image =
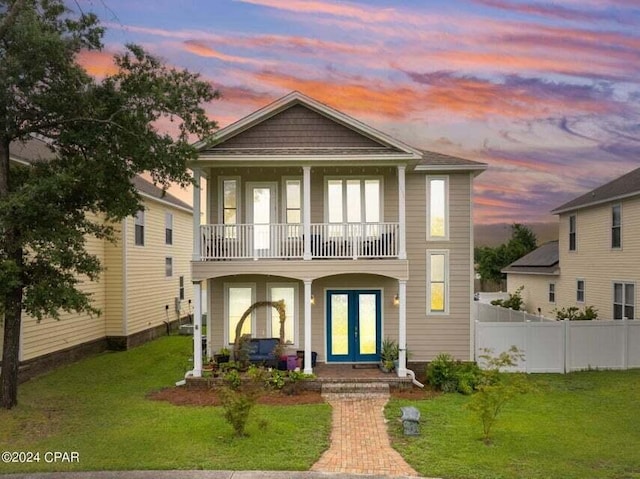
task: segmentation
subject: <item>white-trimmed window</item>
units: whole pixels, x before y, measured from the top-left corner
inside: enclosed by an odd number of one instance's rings
[[[449,250],[427,250],[427,314],[448,314],[449,308]]]
[[[612,226],[611,227],[611,249],[621,249],[621,242],[622,238],[621,233],[622,224],[621,211],[621,204],[617,204],[612,206],[611,213]]]
[[[555,303],[556,288],[556,284],[554,283],[549,283],[548,286],[548,302],[551,303]]]
[[[378,223],[383,222],[383,188],[382,177],[368,177],[334,178],[328,177],[325,184],[325,221],[338,225],[349,224],[366,224],[364,235],[373,237],[379,233]],[[343,236],[344,232],[342,226],[330,227],[330,236]],[[362,234],[359,225],[352,231],[356,234]]]
[[[144,240],[145,218],[145,214],[143,210],[141,210],[136,213],[134,220],[134,227],[135,245],[144,246]]]
[[[267,285],[270,301],[275,301],[284,300],[286,317],[285,324],[285,343],[291,345],[296,345],[296,326],[298,322],[298,287],[297,283],[271,283]],[[270,328],[272,337],[280,338],[280,319],[276,308],[269,308],[269,314]]]
[[[165,212],[165,244],[168,245],[172,245],[173,243],[173,214],[169,212]]]
[[[635,319],[635,283],[629,282],[613,282],[613,320],[619,320],[624,318],[629,319]]]
[[[584,303],[585,301],[585,283],[584,279],[577,279],[576,282],[576,301],[580,303]]]
[[[426,180],[427,204],[426,223],[427,221],[427,240],[449,240],[448,201],[448,176],[427,176]]]
[[[179,279],[179,298],[180,300],[184,300],[185,298],[185,293],[184,276],[180,276]]]
[[[576,215],[569,215],[569,251],[576,251],[577,247],[577,226]]]
[[[287,233],[288,237],[300,237],[302,234],[301,222],[302,224],[302,182],[300,178],[285,178],[283,181],[283,192],[284,196],[283,200],[284,212],[283,210],[284,221],[287,225]]]
[[[225,284],[224,288],[225,296],[225,321],[226,337],[227,343],[232,344],[235,342],[236,328],[238,323],[245,312],[255,301],[255,284]],[[244,322],[241,334],[251,334],[255,329],[255,313],[254,311],[248,319]]]
[[[165,257],[165,276],[168,277],[172,277],[173,275],[173,262],[172,257]]]
[[[237,238],[237,228],[235,227],[240,221],[240,181],[239,177],[219,177],[219,208],[220,222],[225,225],[224,234],[224,238]]]

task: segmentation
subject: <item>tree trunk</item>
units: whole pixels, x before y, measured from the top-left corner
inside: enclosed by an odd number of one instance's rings
[[[17,396],[19,357],[20,335],[23,291],[22,282],[18,281],[16,285],[7,292],[6,296],[0,299],[3,303],[5,315],[4,320],[4,337],[2,357],[2,366],[0,376],[0,403],[3,408],[9,409],[17,405]],[[0,246],[9,261],[13,260],[21,276],[22,273],[23,261],[23,250],[19,240],[19,233],[15,228],[0,224],[0,229],[3,229],[4,236]],[[9,149],[10,141],[7,137],[0,140],[0,199],[7,197],[10,191],[9,170]]]

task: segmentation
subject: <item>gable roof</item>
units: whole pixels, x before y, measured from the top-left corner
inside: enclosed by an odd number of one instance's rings
[[[503,273],[529,274],[560,275],[559,260],[559,245],[558,241],[551,241],[542,245],[533,251],[510,264],[501,271]]]
[[[18,141],[13,141],[10,145],[10,160],[26,165],[31,165],[39,161],[47,161],[53,159],[55,155],[46,139],[38,136],[34,136],[26,142]],[[135,176],[132,181],[138,192],[143,196],[157,201],[164,202],[175,207],[192,212],[192,207],[188,204],[184,202],[145,179],[139,176]]]
[[[551,213],[558,214],[573,210],[580,209],[608,202],[635,196],[640,195],[640,168],[638,168],[601,186],[552,210]]]

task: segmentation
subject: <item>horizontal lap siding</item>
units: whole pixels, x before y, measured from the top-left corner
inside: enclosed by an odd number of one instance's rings
[[[190,265],[192,250],[193,226],[191,214],[148,199],[145,203],[145,219],[144,246],[135,246],[134,218],[127,218],[127,321],[126,334],[131,335],[162,324],[166,321],[175,321],[178,317],[174,305],[174,300],[179,294],[179,277],[184,275],[185,298],[182,304],[181,316],[185,316],[189,313],[188,300],[193,300],[193,289],[191,281]],[[165,212],[173,212],[173,245],[165,245]],[[165,277],[165,259],[168,255],[173,258],[173,277]],[[168,315],[166,310],[168,304]]]
[[[105,315],[104,313],[106,332],[106,336],[119,336],[124,334],[123,323],[123,247],[122,240],[123,236],[122,226],[126,220],[123,220],[120,225],[116,226],[115,235],[118,239],[117,243],[105,243],[105,256],[103,277],[106,283]]]
[[[557,293],[558,307],[563,307],[592,305],[597,309],[600,319],[611,319],[613,315],[613,280],[636,282],[636,317],[640,317],[638,313],[640,284],[640,197],[577,211],[577,250],[573,252],[568,251],[568,219],[570,214],[560,215],[559,241],[561,274]],[[611,204],[622,204],[622,250],[611,250]],[[576,282],[578,278],[585,280],[585,303],[576,303]]]
[[[555,318],[554,310],[557,304],[548,302],[549,283],[556,283],[556,301],[558,301],[558,290],[560,285],[559,277],[538,275],[525,275],[509,273],[507,276],[507,289],[511,294],[523,285],[523,289],[521,294],[524,304],[524,310],[533,314],[537,314],[539,307],[543,316],[550,318]]]
[[[85,313],[69,313],[61,312],[59,320],[48,317],[44,318],[38,323],[35,319],[23,313],[22,332],[22,341],[21,360],[28,360],[57,351],[105,337],[105,322],[104,318],[106,290],[104,276],[98,282],[84,281],[79,288],[84,292],[92,294],[92,305],[101,310],[104,315],[91,317]],[[93,238],[87,238],[86,248],[89,253],[97,256],[104,265],[105,253],[105,241]]]
[[[449,241],[426,241],[426,180],[424,174],[413,173],[407,176],[406,212],[407,230],[407,251],[409,260],[410,278],[407,287],[407,315],[408,347],[412,353],[412,360],[429,360],[441,352],[447,352],[461,359],[470,359],[470,289],[471,275],[470,244],[472,233],[470,219],[470,177],[468,173],[449,174]],[[449,315],[427,315],[426,294],[427,283],[426,252],[430,249],[443,249],[449,251]]]

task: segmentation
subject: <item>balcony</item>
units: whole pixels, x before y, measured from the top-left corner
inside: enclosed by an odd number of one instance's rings
[[[311,223],[309,239],[306,246],[308,250],[305,256],[305,239],[303,224],[246,224],[228,225],[220,224],[200,226],[200,261],[226,260],[293,259],[394,259],[399,257],[399,223]]]

